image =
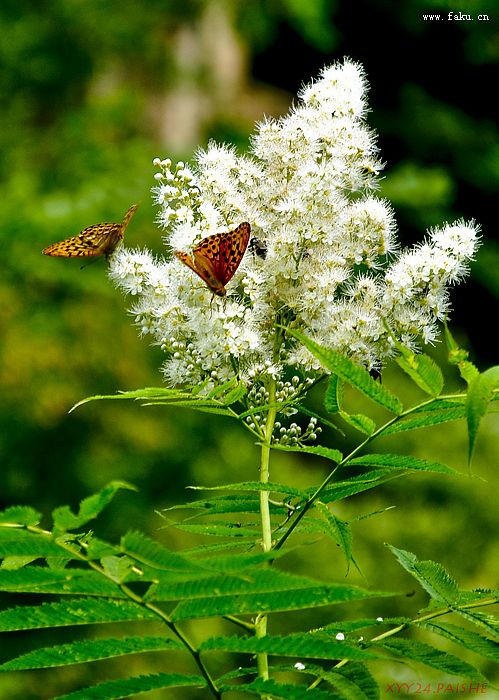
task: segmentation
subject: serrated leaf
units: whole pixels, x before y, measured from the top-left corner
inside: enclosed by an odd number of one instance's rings
[[[3,526],[16,526],[20,525],[25,526],[35,526],[39,524],[42,516],[37,511],[30,507],[26,506],[11,506],[0,513],[0,528]]]
[[[266,636],[261,638],[234,636],[210,638],[201,643],[200,650],[204,652],[213,650],[255,654],[260,653],[266,653],[270,655],[287,656],[295,656],[301,659],[311,658],[334,659],[375,660],[373,659],[387,658],[370,649],[365,649],[358,646],[334,639],[321,637],[310,633],[297,633],[284,636]]]
[[[295,452],[311,454],[326,458],[338,464],[343,458],[342,453],[336,449],[318,445],[312,446],[296,446],[279,444],[274,444],[270,447],[278,451]]]
[[[189,486],[188,488],[192,490],[210,491],[225,490],[246,492],[246,491],[258,493],[261,491],[267,491],[273,493],[281,493],[302,498],[305,492],[291,485],[272,482],[263,483],[258,481],[248,481],[214,486],[210,487],[206,486]],[[194,503],[201,503],[200,500]],[[163,511],[171,510],[167,508]]]
[[[286,552],[278,551],[260,552],[242,553],[238,552],[225,556],[210,556],[203,559],[204,563],[208,564],[211,570],[225,573],[248,572],[250,569],[268,561],[273,561],[283,556],[285,556]]]
[[[0,571],[0,591],[20,593],[50,593],[57,594],[124,597],[124,595],[118,587],[96,572],[79,568],[52,569],[47,567],[37,566],[28,566],[20,570]]]
[[[461,420],[466,416],[464,404],[449,407],[447,406],[439,410],[431,410],[427,412],[414,413],[395,422],[382,429],[379,433],[384,436],[401,432],[430,427],[455,420]]]
[[[128,621],[148,619],[158,620],[152,612],[138,605],[127,601],[92,599],[87,598],[53,603],[47,603],[37,606],[21,606],[0,612],[0,631],[12,631],[87,624]]]
[[[418,626],[440,635],[480,655],[491,659],[499,664],[499,644],[471,630],[465,629],[449,623],[442,623],[438,624],[429,622],[416,621],[414,623]]]
[[[234,690],[256,694],[262,698],[269,698],[287,700],[302,700],[306,697],[309,700],[342,700],[337,694],[323,688],[314,688],[308,689],[303,685],[293,685],[289,683],[284,683],[271,679],[265,680],[258,678],[249,683],[239,684],[233,687],[229,685],[223,688],[228,691]]]
[[[10,557],[6,557],[1,561],[0,569],[5,570],[17,570],[22,568],[28,565],[37,559],[37,557],[31,556],[12,556]]]
[[[34,559],[55,556],[62,556],[67,553],[49,537],[43,534],[37,534],[14,528],[0,528],[0,557],[26,557]]]
[[[356,475],[351,478],[329,484],[321,493],[321,501],[326,502],[341,500],[346,497],[377,487],[385,482],[401,476],[401,474],[397,474],[391,467],[386,469],[374,469],[366,474]],[[309,495],[312,495],[315,489],[310,489]]]
[[[110,556],[102,557],[101,564],[106,575],[113,581],[119,584],[125,581],[133,569],[133,562],[127,557],[120,557],[112,555]]]
[[[340,412],[343,396],[343,387],[338,376],[332,375],[330,378],[324,399],[324,405],[328,413],[334,414]]]
[[[183,523],[176,524],[177,529],[187,532],[201,535],[217,537],[229,537],[237,539],[241,541],[247,541],[254,542],[260,537],[261,533],[257,523],[251,529],[247,524],[243,527],[241,523],[212,523],[204,525],[200,525]]]
[[[479,425],[487,410],[488,405],[499,388],[499,366],[494,366],[476,377],[470,384],[468,390],[466,406],[466,412],[468,428],[469,440],[468,460],[471,461]]]
[[[396,359],[397,363],[412,380],[424,391],[431,396],[436,397],[441,393],[444,383],[443,376],[439,366],[427,354],[417,354],[400,344],[396,345],[402,353]]]
[[[321,346],[297,331],[287,331],[302,342],[315,357],[320,360],[324,367],[358,390],[376,403],[393,413],[398,414],[402,412],[403,406],[399,399],[383,385],[373,379],[367,370],[356,364],[346,357],[336,351]]]
[[[327,523],[330,536],[339,546],[345,557],[348,567],[352,559],[352,535],[350,527],[348,523],[335,516],[324,503],[316,502],[315,507],[321,514]]]
[[[244,384],[240,382],[240,384],[226,394],[223,398],[223,402],[227,407],[241,400],[246,394],[247,390]]]
[[[294,610],[317,607],[373,597],[395,595],[387,592],[372,592],[353,586],[338,584],[321,584],[314,587],[307,585],[285,591],[275,592],[265,592],[246,595],[213,597],[181,602],[171,614],[174,621],[219,615],[260,614],[264,612],[272,612]]]
[[[365,455],[351,459],[348,463],[350,465],[359,465],[373,467],[382,467],[394,469],[411,470],[425,471],[457,475],[460,473],[448,466],[441,463],[429,461],[421,458],[417,458],[409,455],[386,454],[371,454]]]
[[[377,683],[366,666],[360,662],[352,661],[348,664],[332,672],[331,682],[342,691],[346,698],[350,700],[379,700],[379,691]],[[350,688],[344,684],[340,684],[335,678],[339,675],[343,676],[344,680],[351,684]]]
[[[404,569],[410,573],[430,595],[433,599],[447,605],[454,605],[459,602],[460,596],[459,590],[457,584],[446,571],[442,565],[436,562],[428,561],[419,561],[413,553],[387,545]]]
[[[298,576],[270,568],[249,569],[243,574],[229,576],[227,575],[199,578],[181,582],[171,582],[164,580],[153,586],[145,596],[146,600],[164,601],[184,599],[188,601],[193,601],[197,598],[203,598],[225,596],[236,596],[258,594],[281,591],[292,591],[317,588],[317,582],[304,576]]]
[[[70,411],[71,412],[77,408],[89,402],[99,400],[134,400],[142,402],[142,405],[164,405],[190,408],[204,412],[219,414],[227,416],[233,416],[232,411],[222,403],[214,399],[209,398],[196,392],[196,388],[183,390],[163,388],[146,388],[138,390],[126,391],[111,395],[97,395],[84,399],[73,406]]]
[[[469,610],[456,608],[454,611],[464,618],[470,621],[480,628],[486,631],[486,633],[494,637],[499,641],[499,621],[497,617],[481,611],[475,610]]]
[[[80,528],[91,520],[96,518],[113,499],[117,492],[122,489],[133,490],[137,490],[134,486],[122,481],[113,481],[104,487],[101,491],[86,498],[81,502],[78,513],[74,515],[69,506],[62,506],[57,508],[52,512],[55,529],[60,532],[64,532]]]
[[[83,663],[137,653],[152,651],[178,650],[185,648],[179,641],[158,636],[135,636],[131,637],[85,640],[42,648],[19,656],[0,665],[0,671],[26,670],[30,669],[58,667],[73,664]]]
[[[364,434],[369,436],[373,434],[376,429],[376,425],[374,421],[369,417],[365,415],[361,414],[349,414],[342,410],[340,413],[342,419],[349,425],[360,432]]]
[[[200,571],[206,568],[197,562],[186,558],[137,531],[130,531],[121,538],[121,548],[123,552],[137,561],[150,567],[164,570],[177,571]]]
[[[469,384],[478,376],[479,372],[477,368],[468,360],[468,352],[458,346],[451,333],[447,323],[444,320],[444,330],[447,347],[449,351],[448,358],[450,364],[458,366],[462,378]]]
[[[170,512],[176,510],[184,510],[186,509],[198,511],[198,516],[210,516],[229,513],[253,513],[251,514],[259,513],[259,497],[256,490],[254,494],[242,495],[226,495],[216,496],[173,506],[165,509],[161,512]],[[259,490],[267,490],[263,488]]]
[[[447,651],[443,652],[428,644],[419,641],[392,637],[376,643],[376,645],[388,650],[406,659],[410,659],[429,666],[445,673],[462,677],[469,679],[486,681],[486,679],[479,670],[470,664],[454,656]]]
[[[308,663],[304,664],[305,668],[299,670],[305,674],[311,674],[326,681],[340,692],[340,696],[334,695],[342,700],[379,700],[379,691],[377,683],[364,664],[357,661],[350,661],[347,665],[339,667],[338,669],[329,671],[324,669],[320,666]]]
[[[145,675],[124,679],[108,681],[60,696],[53,700],[116,700],[123,698],[130,697],[156,689],[178,687],[194,687],[199,688],[207,686],[205,680],[200,676],[172,673],[160,673],[149,675]]]

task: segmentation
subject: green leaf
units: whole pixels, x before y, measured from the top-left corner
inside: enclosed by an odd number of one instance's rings
[[[315,506],[322,516],[328,525],[328,530],[331,537],[339,546],[344,555],[348,565],[353,561],[352,554],[352,535],[350,525],[346,522],[335,516],[323,502],[316,502]]]
[[[37,606],[21,606],[0,612],[0,631],[11,631],[52,627],[136,620],[158,620],[157,616],[148,610],[136,604],[127,601],[92,599],[86,598],[53,603],[47,603]]]
[[[383,428],[380,432],[384,436],[410,430],[425,428],[456,420],[462,419],[466,416],[464,401],[444,401],[440,402],[436,400],[437,406],[433,405],[414,412],[409,415],[405,416]]]
[[[243,383],[239,383],[235,388],[225,394],[223,398],[223,402],[227,407],[239,401],[246,395],[247,391],[246,387]]]
[[[97,572],[80,568],[71,568],[55,569],[39,566],[28,566],[19,570],[0,570],[0,591],[20,593],[47,593],[73,595],[82,595],[101,596],[124,597],[120,589]]]
[[[285,556],[286,552],[278,551],[261,552],[257,552],[245,553],[247,552],[240,553],[236,552],[232,553],[228,556],[216,556],[206,557],[203,559],[204,563],[208,564],[211,570],[225,573],[248,572],[253,567],[266,562],[275,560],[283,556]]]
[[[120,584],[127,580],[127,579],[133,570],[133,563],[131,559],[125,556],[119,556],[111,555],[111,556],[102,557],[101,564],[106,576],[116,583]]]
[[[326,681],[339,691],[342,695],[333,697],[348,700],[379,700],[379,691],[377,683],[363,662],[353,661],[349,661],[349,663],[334,670],[328,671],[319,666],[307,663],[302,672],[304,674],[311,674]]]
[[[369,417],[365,415],[361,414],[349,414],[342,410],[340,413],[342,419],[350,426],[366,435],[370,436],[374,433],[376,429],[376,425],[374,421]]]
[[[60,532],[64,532],[80,528],[85,525],[91,520],[96,518],[113,499],[117,492],[122,489],[137,490],[134,486],[122,481],[113,481],[103,488],[101,491],[86,498],[81,502],[78,514],[73,514],[69,506],[61,506],[53,511],[53,515],[54,527]]]
[[[31,556],[12,556],[10,557],[6,557],[1,561],[0,569],[5,570],[17,570],[22,568],[30,564],[37,559],[37,557]]]
[[[444,652],[435,648],[428,644],[415,640],[411,640],[392,637],[376,643],[376,645],[393,652],[407,660],[408,659],[422,663],[445,673],[462,677],[469,679],[486,681],[486,678],[482,675],[480,671],[470,664],[463,661],[446,651]]]
[[[458,603],[460,598],[460,594],[457,584],[449,575],[441,564],[430,561],[419,561],[413,553],[387,545],[404,569],[410,573],[430,595],[434,600],[447,605],[454,605]]]
[[[341,409],[341,405],[343,398],[343,386],[338,376],[336,375],[331,375],[324,399],[324,405],[327,411],[333,414],[338,413]]]
[[[456,475],[460,473],[446,465],[437,462],[433,462],[420,458],[413,457],[409,455],[400,455],[388,454],[369,454],[354,458],[349,461],[347,465],[359,465],[371,467],[383,467],[392,469],[413,470],[435,472]]]
[[[109,395],[97,395],[84,399],[73,406],[70,411],[71,412],[82,405],[94,400],[132,400],[141,401],[143,405],[167,405],[190,408],[205,412],[234,417],[233,412],[222,403],[218,401],[199,394],[195,392],[195,387],[183,390],[164,388],[145,388],[137,390],[121,392],[117,394]]]
[[[271,679],[265,680],[257,678],[249,683],[238,684],[237,686],[226,685],[223,689],[225,691],[249,692],[257,695],[262,698],[269,698],[287,700],[304,700],[305,696],[309,700],[341,700],[339,695],[323,688],[316,688],[308,689],[303,685],[295,685],[288,683],[284,683]]]
[[[177,524],[176,528],[183,531],[207,536],[220,537],[230,537],[241,541],[247,541],[254,545],[261,534],[258,523],[254,523],[253,528],[247,524],[243,527],[242,523],[237,522],[233,523],[224,523],[212,523],[200,525],[181,523]]]
[[[364,660],[386,658],[371,649],[365,649],[346,642],[310,633],[297,633],[284,636],[266,636],[261,638],[234,636],[210,638],[201,643],[200,650],[204,652],[213,650],[255,654],[260,653],[267,653],[271,655],[286,656],[295,656],[301,659],[308,658],[317,658],[333,660],[344,659]]]
[[[184,599],[188,601],[193,601],[197,598],[203,598],[225,596],[239,596],[270,592],[299,591],[307,588],[312,589],[317,589],[317,581],[302,576],[298,576],[270,568],[259,568],[254,570],[248,569],[243,574],[228,576],[228,575],[199,578],[181,582],[171,582],[164,580],[153,586],[145,596],[146,600],[164,601]]]
[[[317,584],[314,588],[308,584],[304,586],[297,585],[294,589],[256,593],[247,595],[241,594],[237,596],[217,596],[181,602],[172,613],[172,619],[176,621],[201,617],[208,617],[217,615],[256,614],[268,612],[295,610],[322,606],[375,597],[393,595],[388,592],[367,591],[358,587],[341,584]]]
[[[67,553],[48,536],[44,534],[36,534],[15,528],[0,528],[0,557],[31,557],[32,559],[49,557],[53,556],[58,557],[62,556]]]
[[[499,621],[497,617],[487,613],[476,610],[466,610],[457,608],[455,611],[464,618],[470,621],[480,628],[486,631],[486,633],[494,637],[499,641]]]
[[[488,405],[498,390],[499,388],[499,366],[494,366],[476,377],[469,385],[466,406],[466,412],[468,428],[469,440],[468,460],[471,461],[476,439],[478,428],[482,418],[486,414]]]
[[[311,454],[323,457],[336,463],[339,463],[343,459],[343,455],[339,450],[318,445],[316,446],[294,446],[288,445],[274,444],[270,446],[277,451],[296,452]]]
[[[160,673],[151,675],[145,675],[124,679],[108,681],[60,696],[53,700],[112,700],[129,697],[156,689],[178,687],[194,687],[199,688],[207,686],[205,680],[200,676],[171,673]]]
[[[468,359],[468,352],[465,350],[460,348],[454,339],[446,322],[444,320],[444,327],[446,343],[449,353],[448,355],[449,363],[458,366],[461,376],[465,380],[468,385],[479,375],[479,371]]]
[[[179,641],[158,636],[129,637],[88,640],[42,648],[19,656],[0,665],[0,671],[8,671],[55,667],[88,662],[137,653],[152,651],[178,650],[185,648]]]
[[[382,384],[374,380],[366,369],[356,364],[346,357],[336,351],[321,346],[297,331],[289,331],[289,333],[301,341],[314,356],[320,360],[324,367],[357,389],[366,396],[396,415],[402,412],[403,407],[399,399]]]
[[[374,469],[365,474],[356,475],[347,479],[328,485],[321,493],[321,501],[326,502],[336,501],[361,492],[375,488],[384,483],[395,478],[399,478],[402,475],[397,473],[391,468],[385,469]],[[309,495],[313,495],[315,488],[309,490]]]
[[[195,561],[188,559],[140,533],[136,531],[130,531],[121,538],[121,548],[123,552],[137,561],[150,567],[170,571],[204,571],[207,567]]]
[[[499,645],[495,642],[473,631],[465,629],[455,625],[447,623],[447,624],[442,623],[438,624],[429,622],[419,622],[416,620],[415,624],[419,627],[423,628],[440,635],[462,646],[466,649],[470,650],[480,655],[491,659],[499,664]]]
[[[401,344],[397,343],[397,346],[401,353],[396,359],[397,362],[407,375],[424,391],[431,396],[436,397],[441,393],[444,383],[443,376],[439,366],[427,354],[417,354],[407,348]]]
[[[305,491],[290,485],[271,482],[264,483],[257,481],[248,481],[223,485],[219,485],[210,487],[206,486],[189,486],[188,488],[192,490],[210,491],[217,490],[225,490],[246,492],[246,491],[258,493],[261,491],[267,491],[273,493],[280,493],[300,498],[304,497]],[[202,501],[197,501],[193,503],[202,503]],[[163,511],[171,510],[167,508]],[[192,504],[186,504],[189,506]]]
[[[0,513],[0,528],[3,526],[34,526],[39,524],[42,516],[32,508],[27,506],[12,506],[1,512]]]

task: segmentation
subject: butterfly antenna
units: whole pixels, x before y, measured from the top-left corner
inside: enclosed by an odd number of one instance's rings
[[[100,258],[96,257],[93,258],[85,264],[81,266],[80,265],[80,270],[82,270],[87,267],[94,263],[99,262]]]

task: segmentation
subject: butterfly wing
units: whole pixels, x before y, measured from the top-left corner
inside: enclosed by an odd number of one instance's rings
[[[207,254],[198,251],[194,249],[192,257],[187,253],[180,251],[175,251],[176,257],[184,263],[202,279],[212,292],[220,296],[226,296],[226,291],[217,276],[211,258]]]
[[[220,280],[224,286],[231,280],[240,264],[246,250],[250,236],[250,224],[244,221],[234,230],[221,235],[219,257],[218,256],[219,264],[217,272]]]
[[[103,223],[90,226],[81,231],[78,235],[53,244],[42,251],[45,255],[57,257],[97,257],[103,255],[107,257],[113,252],[124,236],[124,232],[131,218],[139,205],[133,205],[126,213],[122,223]]]
[[[56,243],[46,248],[42,252],[47,255],[58,257],[95,257],[112,252],[123,236],[122,225],[115,223],[105,223],[91,226],[81,231],[78,235]]]
[[[232,278],[244,255],[250,237],[250,225],[244,222],[231,232],[214,234],[203,239],[193,250],[192,257],[184,252],[176,251],[175,255],[198,275],[205,282],[212,292],[220,296],[226,296],[225,284]]]
[[[250,235],[250,223],[244,222],[235,229],[229,232],[215,234],[204,239],[194,248],[193,255],[195,262],[199,259],[202,263],[206,260],[208,260],[213,273],[223,287],[234,275],[243,257],[247,247]]]

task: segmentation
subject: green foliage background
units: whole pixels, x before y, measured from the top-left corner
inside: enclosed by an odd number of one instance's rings
[[[426,228],[457,217],[476,218],[483,226],[484,241],[470,281],[454,292],[454,329],[482,368],[498,361],[489,330],[497,314],[499,251],[494,217],[499,175],[496,99],[499,22],[493,1],[388,3],[306,0],[209,2],[202,0],[109,3],[98,0],[3,0],[0,9],[1,183],[0,236],[4,262],[0,279],[0,443],[2,507],[21,502],[48,513],[57,503],[75,503],[112,479],[125,479],[139,486],[138,494],[125,492],[110,509],[105,524],[109,538],[133,525],[168,540],[153,510],[183,500],[187,483],[213,484],[256,478],[256,449],[236,425],[215,417],[121,404],[90,404],[68,416],[69,408],[85,396],[160,384],[161,353],[136,336],[120,294],[109,284],[103,260],[81,271],[79,262],[42,257],[41,248],[98,221],[119,220],[130,203],[142,203],[126,234],[127,245],[163,249],[150,202],[154,155],[189,158],[200,140],[181,146],[161,117],[163,99],[189,85],[195,104],[203,105],[195,132],[204,145],[210,137],[231,140],[243,149],[255,118],[286,111],[297,89],[324,65],[348,55],[364,64],[371,86],[371,123],[378,131],[382,158],[388,161],[381,192],[393,202],[405,244],[422,239]],[[497,511],[490,492],[497,481],[497,421],[488,417],[480,437],[474,470],[485,481],[418,476],[396,481],[376,494],[349,500],[337,515],[346,519],[394,504],[398,508],[356,528],[357,559],[370,585],[388,587],[386,577],[399,576],[399,585],[411,585],[379,545],[383,540],[446,564],[467,587],[493,584],[498,574]],[[396,438],[398,447],[386,444],[386,449],[433,457],[465,472],[466,441],[464,424]],[[274,457],[275,475],[303,487],[319,481],[325,472],[319,461],[304,462],[286,454]],[[0,678],[0,697],[38,698],[40,673]],[[474,21],[423,21],[422,14],[472,13]],[[240,62],[236,86],[224,86],[222,66]],[[317,545],[317,558],[335,568],[341,559]],[[30,646],[29,638],[13,635],[9,655]],[[52,672],[42,677],[47,698],[60,681]],[[185,33],[195,41],[182,50]],[[488,13],[489,21],[477,21],[477,13]],[[67,688],[82,684],[70,677]],[[227,52],[215,63],[218,48]],[[363,581],[351,571],[351,583]]]

